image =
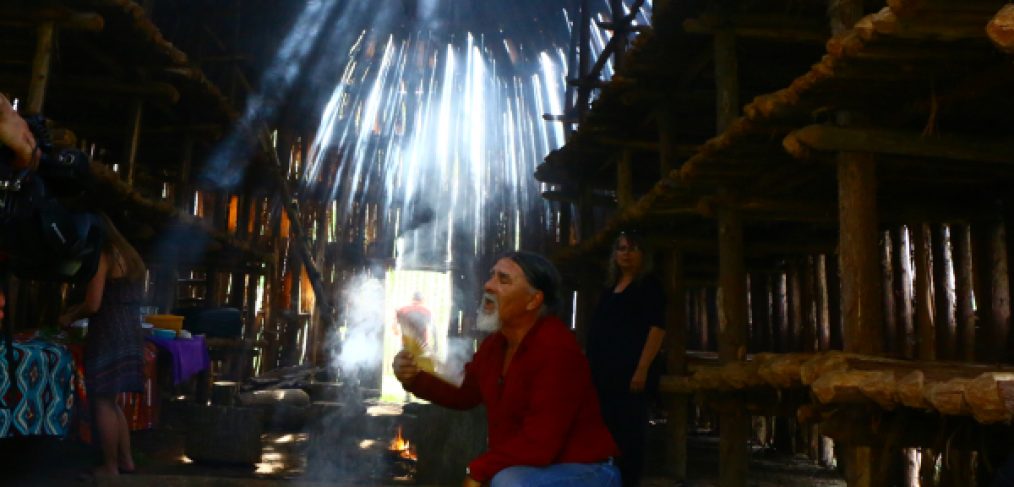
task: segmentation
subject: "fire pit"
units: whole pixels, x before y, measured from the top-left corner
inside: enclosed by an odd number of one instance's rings
[[[396,437],[390,441],[387,452],[388,465],[390,466],[391,476],[396,480],[412,480],[415,476],[418,457],[413,447],[408,440],[404,439],[402,432],[402,427],[398,425]]]

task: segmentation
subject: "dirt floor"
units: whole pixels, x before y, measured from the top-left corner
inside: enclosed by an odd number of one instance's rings
[[[112,486],[220,486],[224,487],[253,486],[271,487],[276,485],[333,486],[371,485],[388,486],[418,485],[412,479],[398,476],[406,472],[393,467],[386,451],[390,437],[356,438],[359,449],[353,456],[342,457],[339,463],[355,466],[338,474],[339,481],[320,481],[320,475],[307,475],[308,434],[304,433],[274,432],[263,435],[262,463],[249,466],[204,464],[191,462],[183,455],[184,441],[179,428],[167,423],[158,429],[134,432],[133,443],[138,468],[136,473],[115,479],[95,479],[86,474],[99,458],[96,450],[75,440],[61,440],[42,438],[0,440],[0,451],[4,467],[0,472],[0,486],[64,486],[89,485]],[[647,459],[644,487],[695,486],[715,486],[718,470],[718,437],[707,432],[691,435],[689,442],[688,481],[682,485],[667,475],[660,453],[664,438],[660,427],[652,427],[650,453]],[[762,487],[845,486],[838,472],[816,466],[808,458],[755,450],[751,460],[749,485]],[[397,407],[382,410],[369,421],[388,420],[399,411]]]

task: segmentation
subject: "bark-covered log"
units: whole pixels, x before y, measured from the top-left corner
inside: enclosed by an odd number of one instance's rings
[[[915,370],[903,376],[898,382],[897,387],[898,387],[897,394],[900,402],[907,407],[919,409],[931,409],[932,405],[925,399],[925,376],[923,372],[919,370]]]
[[[1007,4],[997,12],[997,13],[989,22],[986,27],[986,33],[995,46],[1001,50],[1010,54],[1014,54],[1014,4]]]
[[[995,423],[1010,423],[1014,415],[1014,373],[986,373],[968,382],[965,387],[964,398],[970,409],[972,414],[978,422],[986,424]]]
[[[895,375],[893,371],[878,371],[836,370],[823,375],[811,384],[813,395],[818,401],[824,404],[842,403],[851,404],[862,404],[874,402],[886,409],[893,409],[896,405],[896,386]]]
[[[832,371],[848,368],[849,358],[851,355],[836,351],[826,353],[817,355],[803,363],[800,368],[800,377],[803,384],[810,385],[821,376]]]
[[[801,385],[801,367],[813,358],[814,354],[798,353],[790,353],[788,354],[759,354],[753,358],[759,362],[757,370],[758,375],[767,383],[775,388],[786,389]]]
[[[925,394],[928,402],[937,410],[943,414],[952,415],[962,415],[969,414],[971,411],[964,398],[964,391],[971,379],[962,378],[958,378],[944,382],[936,383],[928,386]]]

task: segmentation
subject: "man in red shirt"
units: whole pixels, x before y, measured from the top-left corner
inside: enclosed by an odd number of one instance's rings
[[[489,449],[468,464],[463,487],[475,487],[488,483],[494,487],[535,485],[620,487],[620,476],[611,458],[619,452],[602,419],[588,364],[572,332],[551,312],[559,301],[559,275],[551,263],[540,255],[528,252],[509,252],[497,261],[484,288],[485,293],[479,313],[479,329],[497,329],[484,340],[470,363],[465,366],[465,379],[459,388],[417,368],[413,355],[403,349],[395,358],[393,364],[395,375],[407,390],[427,400],[453,409],[469,409],[482,404],[486,405]]]

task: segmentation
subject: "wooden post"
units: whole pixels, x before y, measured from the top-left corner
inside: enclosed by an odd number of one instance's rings
[[[614,70],[619,69],[622,64],[625,52],[627,48],[627,30],[621,21],[624,17],[624,4],[623,0],[610,0],[611,18],[613,29],[613,34],[617,39],[617,43],[616,48],[613,53],[614,61]]]
[[[1000,359],[997,355],[998,348],[994,345],[995,335],[995,327],[993,321],[993,291],[992,287],[993,279],[992,237],[994,224],[988,221],[976,221],[971,226],[971,244],[972,256],[973,292],[975,303],[976,327],[979,331],[975,338],[976,359],[987,361],[996,361]]]
[[[826,351],[830,349],[830,330],[831,326],[828,299],[829,289],[827,273],[827,256],[822,254],[815,257],[815,289],[817,321],[817,349],[820,351]]]
[[[800,350],[806,352],[815,352],[817,348],[817,327],[815,283],[815,271],[814,260],[812,256],[807,256],[800,261],[799,293],[801,309]]]
[[[125,157],[124,163],[126,166],[126,181],[128,185],[133,185],[135,173],[137,153],[139,148],[139,141],[141,129],[143,113],[143,100],[139,98],[135,98],[132,103],[131,108],[131,116],[129,126],[130,131],[127,138],[124,151]]]
[[[896,325],[896,347],[893,351],[901,357],[910,359],[914,357],[914,333],[912,273],[909,232],[905,226],[893,232],[893,257],[895,273],[895,292],[898,315]]]
[[[589,238],[593,235],[595,227],[594,222],[594,211],[591,188],[589,183],[582,182],[580,187],[579,216],[579,237],[578,241],[582,242]]]
[[[667,373],[680,376],[686,375],[687,323],[687,310],[686,293],[684,285],[683,254],[679,249],[668,254],[665,264],[665,281],[667,301],[666,323]],[[667,457],[671,475],[678,481],[686,480],[687,469],[687,447],[688,396],[676,395],[669,398],[669,413],[667,423],[668,438],[667,445]]]
[[[1006,230],[1002,221],[998,221],[993,225],[990,237],[991,257],[991,288],[993,293],[990,322],[992,326],[990,333],[995,360],[1002,361],[1007,358],[1008,342],[1010,335],[1011,307],[1010,302],[1011,298],[1007,255]]]
[[[767,289],[768,275],[756,272],[749,275],[751,299],[750,298],[751,314],[751,326],[750,351],[754,353],[770,351],[770,345],[767,339],[770,325],[769,310],[768,287]]]
[[[736,41],[734,31],[728,27],[716,31],[714,37],[714,51],[716,94],[716,133],[722,133],[739,114],[739,105],[738,60],[736,54]]]
[[[838,157],[839,204],[840,222],[840,257],[843,317],[845,326],[844,345],[846,351],[876,355],[883,352],[881,277],[877,258],[878,216],[876,210],[876,180],[875,163],[871,154],[851,153],[840,153]]]
[[[948,251],[950,239],[947,226],[943,224],[933,224],[932,230],[933,295],[934,299],[937,358],[944,360],[956,360],[956,338],[955,333],[956,327],[953,298],[950,283],[954,276],[952,254]]]
[[[955,358],[966,361],[974,361],[976,357],[975,348],[975,338],[976,334],[975,325],[976,320],[973,305],[973,281],[970,226],[966,224],[954,225],[952,239],[955,267],[956,332],[958,345]]]
[[[830,332],[830,341],[829,348],[833,350],[843,350],[844,333],[840,302],[841,294],[841,290],[839,268],[839,262],[837,256],[830,256],[825,260],[826,270],[826,276],[828,283],[828,313]]]
[[[55,34],[55,22],[51,20],[40,23],[37,29],[36,48],[32,66],[32,76],[29,88],[29,92],[25,111],[29,116],[42,113],[49,76],[51,58]]]
[[[723,205],[718,210],[719,257],[719,357],[721,362],[726,363],[742,360],[745,356],[747,307],[746,298],[746,277],[742,221],[738,209]],[[731,408],[720,415],[720,464],[719,485],[723,487],[745,486],[748,463],[747,439],[749,435],[750,416],[740,408]]]
[[[876,207],[877,182],[875,161],[870,153],[839,153],[837,162],[839,191],[840,243],[839,243],[845,351],[875,355],[883,352],[882,278],[878,260],[878,217]],[[844,454],[846,479],[850,487],[867,487],[881,484],[877,459],[880,455],[878,449],[865,446],[849,446]]]
[[[898,301],[896,297],[901,295],[896,289],[901,285],[896,282],[896,269],[900,271],[900,265],[894,251],[895,247],[894,243],[898,240],[898,233],[894,231],[883,231],[883,243],[880,247],[882,263],[881,267],[884,278],[884,303],[885,345],[887,350],[893,353],[900,349],[898,342]]]
[[[635,202],[633,186],[633,174],[632,165],[633,151],[630,149],[623,149],[617,162],[617,182],[616,190],[617,202],[621,210],[627,208]]]
[[[787,286],[788,278],[786,273],[781,273],[774,276],[773,294],[774,320],[772,343],[775,351],[784,353],[789,351],[789,343],[788,323]]]
[[[665,178],[676,166],[676,148],[677,142],[675,138],[675,115],[669,105],[670,101],[666,100],[663,107],[656,112],[657,123],[659,135],[659,164],[660,179]]]
[[[786,277],[787,281],[788,323],[788,347],[787,352],[796,352],[801,351],[801,334],[803,318],[803,311],[801,295],[800,270],[800,265],[798,260],[793,259],[788,262]]]
[[[936,316],[932,294],[931,264],[930,259],[931,254],[929,230],[928,226],[924,224],[914,224],[909,227],[913,240],[915,255],[915,316],[918,344],[917,342],[918,359],[923,360],[936,360],[936,334],[934,320]]]

